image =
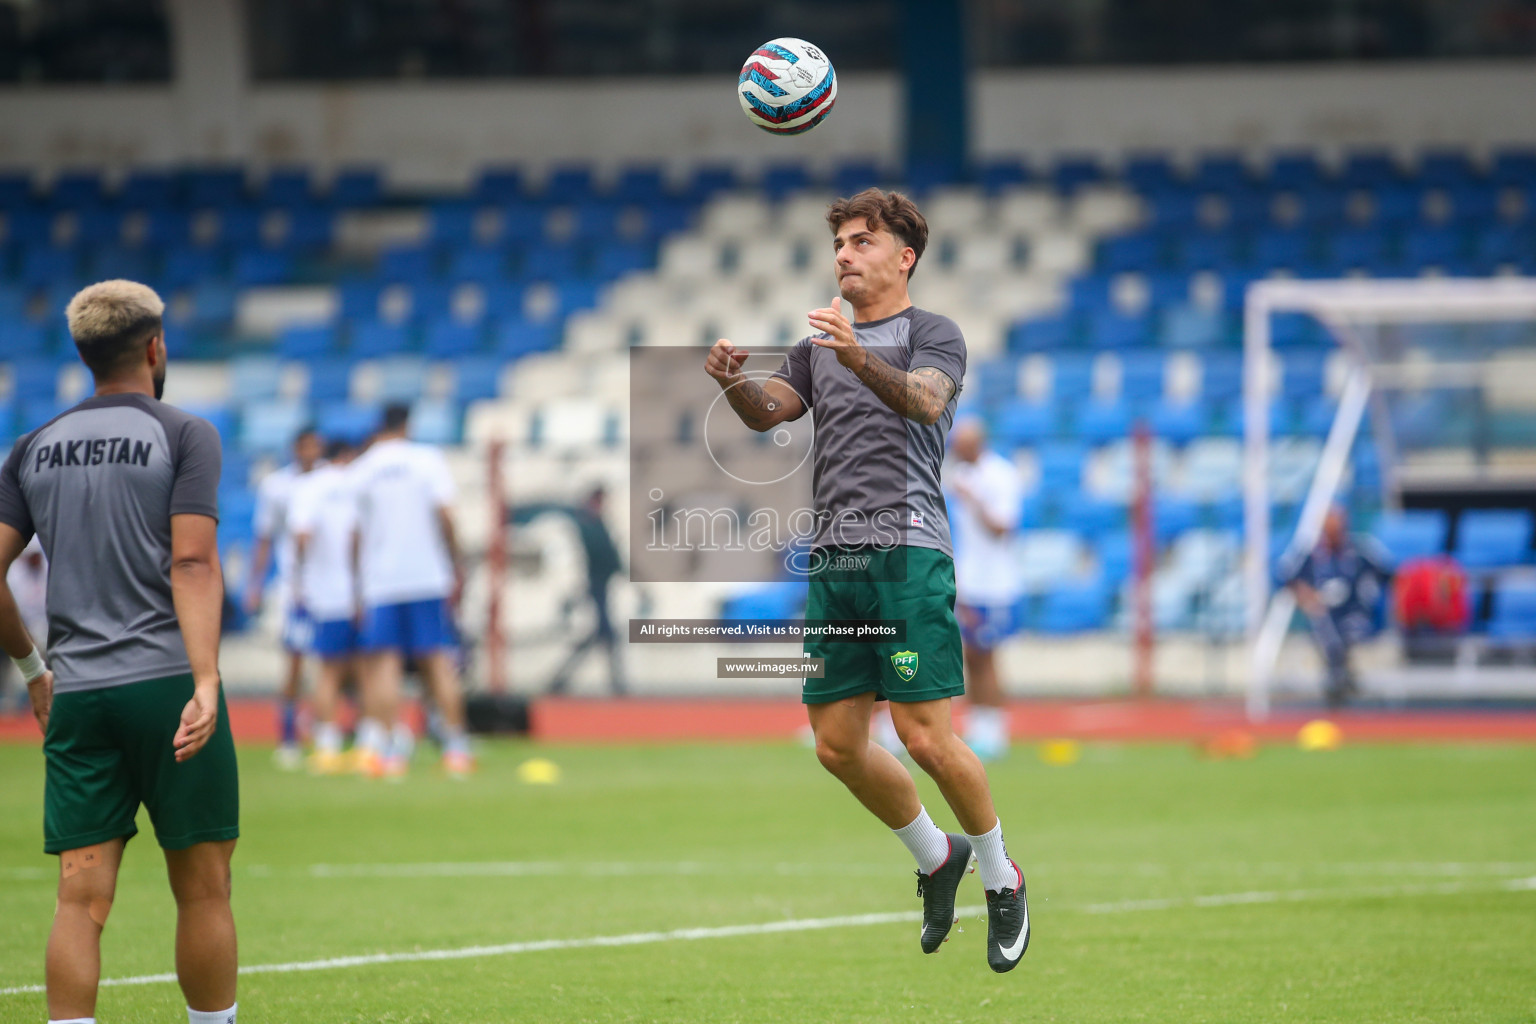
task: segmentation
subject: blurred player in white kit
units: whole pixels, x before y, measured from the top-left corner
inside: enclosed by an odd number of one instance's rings
[[[303,659],[310,642],[310,627],[294,603],[293,567],[294,547],[289,521],[289,505],[294,483],[314,469],[322,455],[322,441],[314,427],[306,427],[294,438],[294,460],[266,475],[258,486],[254,525],[256,539],[245,602],[245,611],[253,616],[262,605],[266,573],[273,558],[276,570],[272,590],[278,602],[281,619],[281,639],[288,660],[280,694],[279,743],[276,755],[279,766],[292,770],[303,764],[298,732],[298,703],[302,687]]]
[[[359,604],[354,566],[357,535],[357,501],[348,467],[356,454],[356,447],[347,439],[336,439],[327,446],[327,463],[298,479],[292,490],[289,523],[295,542],[295,572],[296,602],[312,627],[311,652],[319,664],[311,703],[313,748],[309,767],[317,774],[334,774],[343,771],[342,736],[337,716],[341,687],[354,664],[357,646]]]
[[[376,774],[397,778],[407,772],[415,736],[399,716],[405,657],[413,659],[442,719],[444,742],[443,767],[450,777],[461,778],[474,770],[465,728],[464,704],[455,656],[457,638],[451,616],[463,585],[451,508],[456,492],[446,460],[437,448],[407,440],[408,407],[393,404],[385,410],[382,428],[372,445],[349,467],[358,509],[359,588],[363,609],[359,643],[364,704],[378,721],[378,728],[359,729],[360,760],[377,760]]]
[[[945,468],[946,484],[952,498],[957,597],[955,613],[961,629],[969,706],[965,740],[982,760],[995,760],[1007,754],[1010,739],[1005,700],[996,669],[995,648],[1018,630],[1015,606],[1024,593],[1014,549],[1022,511],[1023,489],[1019,471],[1008,459],[987,447],[985,431],[977,420],[965,420],[955,425],[950,438],[952,460]]]

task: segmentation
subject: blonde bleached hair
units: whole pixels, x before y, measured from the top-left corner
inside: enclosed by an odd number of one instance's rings
[[[73,297],[66,308],[66,317],[70,333],[84,363],[96,374],[111,373],[131,350],[161,330],[165,304],[153,289],[140,283],[120,279],[100,282],[86,287]]]

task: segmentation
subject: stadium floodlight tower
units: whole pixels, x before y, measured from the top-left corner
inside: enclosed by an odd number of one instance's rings
[[[1480,409],[1486,393],[1516,377],[1529,386],[1536,370],[1536,278],[1498,277],[1478,279],[1334,280],[1264,279],[1248,286],[1245,301],[1243,401],[1244,411],[1244,602],[1251,659],[1247,703],[1250,718],[1267,716],[1275,666],[1296,605],[1290,590],[1273,588],[1270,556],[1271,318],[1276,314],[1307,314],[1319,321],[1342,349],[1347,369],[1338,405],[1286,553],[1309,550],[1317,543],[1326,513],[1344,479],[1352,446],[1368,411],[1380,460],[1385,505],[1398,504],[1402,449],[1394,433],[1394,403],[1404,396],[1471,394]],[[1463,418],[1450,403],[1442,403],[1443,414],[1427,425],[1430,432],[1455,428]]]

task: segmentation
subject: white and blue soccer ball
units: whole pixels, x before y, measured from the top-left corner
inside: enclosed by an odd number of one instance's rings
[[[742,108],[752,122],[764,130],[777,135],[793,135],[806,132],[824,120],[833,107],[837,92],[835,72],[829,59],[821,49],[801,39],[787,37],[770,40],[754,51],[743,65],[739,78],[738,93]]]

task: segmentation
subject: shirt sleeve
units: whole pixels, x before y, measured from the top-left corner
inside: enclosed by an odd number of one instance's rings
[[[1022,482],[1018,472],[1010,465],[1000,464],[995,467],[994,479],[983,499],[989,518],[1003,524],[1009,531],[1017,529],[1022,516]]]
[[[434,502],[440,507],[450,505],[456,497],[456,487],[446,459],[439,451],[431,450],[429,484]]]
[[[0,471],[0,521],[14,528],[25,538],[31,538],[35,532],[34,522],[20,485],[20,467],[32,436],[30,434],[16,443]]]
[[[294,486],[290,496],[288,514],[288,524],[291,534],[295,536],[313,529],[318,503],[317,499],[319,490],[310,480],[302,480]]]
[[[812,382],[810,361],[812,352],[812,343],[807,337],[799,342],[791,348],[783,366],[772,374],[773,377],[785,380],[800,398],[806,409],[812,408]]]
[[[911,358],[908,372],[924,367],[932,367],[940,370],[954,382],[957,397],[963,383],[967,362],[967,352],[965,342],[957,324],[948,317],[919,310],[913,317],[910,339]]]
[[[217,497],[222,465],[222,449],[216,429],[205,420],[192,416],[181,427],[179,454],[172,490],[169,511],[171,515],[196,514],[218,519]]]

